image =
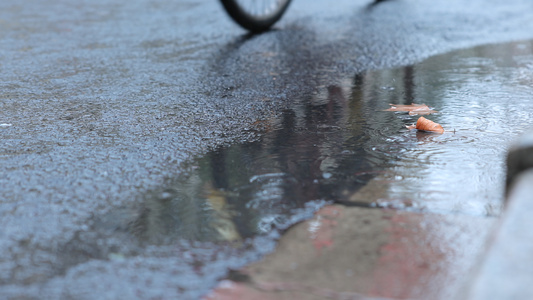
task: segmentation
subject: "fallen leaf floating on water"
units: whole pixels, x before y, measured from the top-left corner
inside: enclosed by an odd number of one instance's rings
[[[428,106],[424,104],[417,104],[413,103],[409,105],[389,104],[392,107],[383,111],[387,111],[404,112],[409,112],[409,115],[426,115],[438,112],[434,110],[433,110]]]
[[[417,104],[413,103],[409,105],[395,104],[388,104],[391,106],[390,108],[385,110],[386,111],[401,111],[405,112],[423,108],[425,108],[429,109],[429,107],[427,105],[423,104]]]
[[[433,113],[437,113],[438,111],[433,110],[429,108],[427,109],[417,109],[410,111],[409,110],[409,115],[413,116],[414,115],[428,115]]]
[[[444,133],[444,131],[443,127],[439,124],[427,119],[423,117],[420,117],[417,121],[416,125],[405,126],[409,129],[415,129],[423,131],[438,133]]]

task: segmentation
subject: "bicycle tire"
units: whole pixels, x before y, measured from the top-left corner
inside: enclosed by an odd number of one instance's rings
[[[244,28],[252,32],[257,33],[266,31],[282,17],[291,1],[292,0],[270,0],[267,2],[272,2],[273,4],[267,8],[263,5],[263,11],[256,12],[241,2],[244,0],[220,0],[226,11],[235,22]],[[264,4],[268,0],[257,0]],[[256,0],[252,0],[255,4]]]

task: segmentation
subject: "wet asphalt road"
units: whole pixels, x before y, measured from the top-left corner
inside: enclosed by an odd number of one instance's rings
[[[322,1],[308,2],[296,0],[273,32],[251,37],[229,20],[216,1],[59,1],[1,1],[0,6],[0,154],[0,169],[0,293],[9,297],[68,299],[196,298],[206,292],[225,271],[227,266],[239,266],[257,257],[236,258],[229,250],[218,255],[212,248],[190,253],[162,247],[121,251],[121,236],[84,236],[93,220],[118,207],[142,202],[146,195],[182,173],[183,163],[220,145],[256,139],[260,133],[261,120],[277,115],[295,99],[314,93],[321,87],[344,80],[363,70],[407,65],[449,50],[482,44],[533,38],[533,4],[529,1],[437,1],[393,0],[374,5],[366,1],[338,1],[334,7]],[[195,258],[190,256],[227,256],[227,264],[199,274],[194,269]],[[136,255],[131,257],[112,254],[126,252]],[[68,252],[83,253],[70,259]],[[82,244],[87,238],[94,243]]]

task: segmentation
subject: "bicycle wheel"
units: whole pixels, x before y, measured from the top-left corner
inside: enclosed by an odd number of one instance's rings
[[[291,0],[220,0],[227,12],[234,21],[246,29],[253,32],[261,32],[269,29],[274,23],[278,21],[286,10]]]

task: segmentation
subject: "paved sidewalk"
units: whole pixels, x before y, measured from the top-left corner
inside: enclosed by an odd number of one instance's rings
[[[487,236],[478,232],[490,232],[482,229],[495,224],[496,218],[427,214],[375,208],[366,208],[331,205],[320,209],[312,219],[292,227],[281,239],[276,251],[258,262],[235,272],[216,289],[207,299],[405,299],[456,299],[462,290],[484,248]]]

